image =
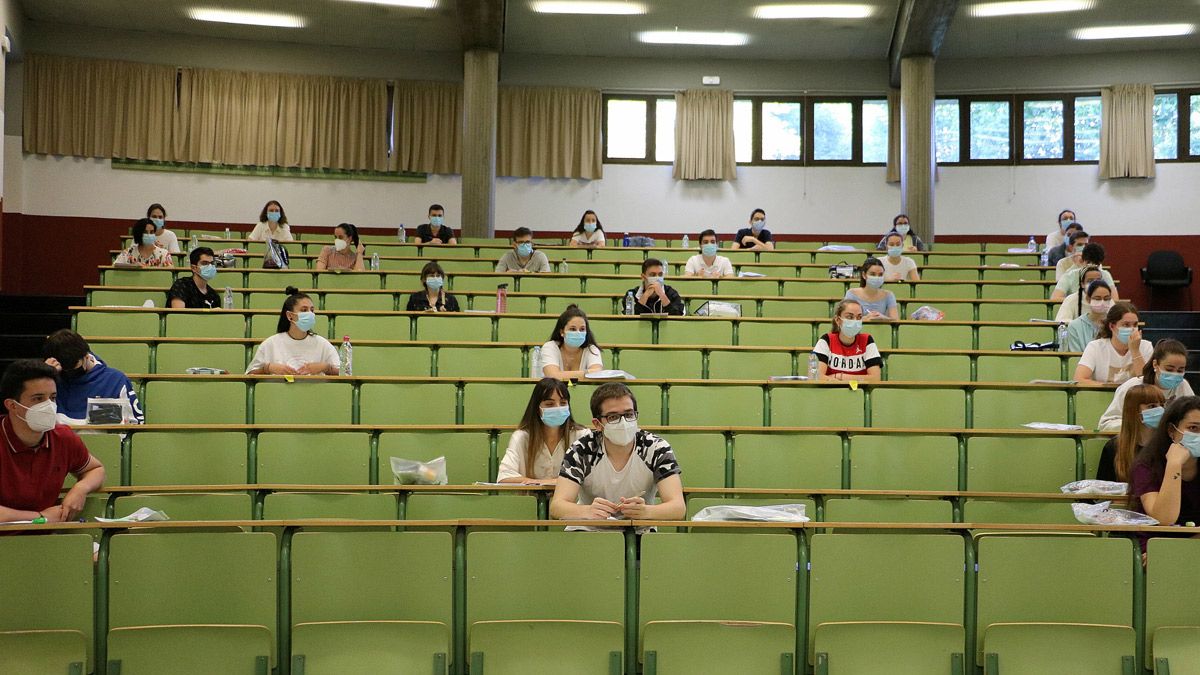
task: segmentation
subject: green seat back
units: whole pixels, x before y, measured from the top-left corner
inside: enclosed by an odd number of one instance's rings
[[[782,295],[786,297],[809,297],[834,299],[839,300],[844,297],[847,289],[847,282],[838,280],[807,280],[801,281],[784,280],[781,285]]]
[[[0,613],[0,634],[10,631],[61,631],[75,636],[70,642],[84,648],[75,654],[85,658],[81,672],[89,672],[94,633],[93,608],[94,597],[92,553],[92,538],[84,533],[61,533],[54,536],[4,536],[0,540],[0,596],[3,600],[4,611]],[[59,644],[54,643],[37,645],[36,634],[9,638],[14,642],[29,643],[29,659],[62,663],[62,669],[56,672],[68,672],[66,664],[59,661],[65,655],[60,652],[55,656]],[[15,644],[0,641],[0,665],[23,665],[16,659]],[[25,670],[7,670],[14,673],[31,671]]]
[[[967,490],[976,491],[1025,492],[1055,492],[1063,485],[1076,479],[1076,451],[1074,438],[1015,438],[978,436],[967,439]]]
[[[970,357],[965,355],[912,354],[895,353],[885,356],[888,381],[971,381]]]
[[[813,318],[831,315],[830,301],[816,300],[761,300],[761,315],[766,318]],[[747,304],[743,302],[743,315],[747,315]]]
[[[653,321],[632,317],[626,318],[593,319],[588,323],[597,340],[603,345],[624,344],[653,344]],[[544,330],[547,335],[553,325]],[[502,327],[506,321],[501,320]]]
[[[645,349],[621,349],[617,359],[617,367],[641,379],[699,379],[702,374],[702,355],[699,351],[690,349]]]
[[[554,318],[549,316],[535,318],[500,315],[497,329],[497,339],[501,342],[524,342],[540,344],[545,342],[554,328],[555,322]],[[605,336],[600,335],[593,324],[592,329],[599,343],[612,342]]]
[[[298,379],[294,382],[257,382],[254,391],[254,419],[256,424],[284,424],[302,422],[309,424],[351,424],[353,386],[350,382],[308,381]]]
[[[247,420],[246,412],[246,384],[242,382],[199,380],[195,381],[147,381],[142,404],[146,414],[146,424],[245,424]]]
[[[526,408],[533,386],[532,382],[491,383],[475,382],[468,383],[464,388],[463,397],[463,422],[468,424],[514,425],[519,422]],[[578,397],[578,389],[574,394]]]
[[[437,357],[437,374],[441,377],[522,377],[523,356],[522,349],[518,347],[439,347]]]
[[[772,387],[770,391],[771,403],[771,426],[864,427],[864,390],[853,391],[846,387],[806,385]]]
[[[106,480],[110,485],[119,483],[122,472],[122,438],[120,433],[80,433],[79,437],[85,444],[90,454],[96,457],[103,465],[106,471]],[[75,483],[75,477],[68,473],[64,484],[67,488]]]
[[[980,429],[1015,428],[1031,422],[1067,423],[1067,395],[1066,391],[1046,390],[1002,390],[980,389],[973,393],[973,427]]]
[[[429,341],[453,341],[467,339],[474,341],[492,341],[492,317],[450,316],[422,315],[417,317],[416,324],[416,334],[418,340]]]
[[[573,303],[590,316],[600,316],[615,314],[613,298],[608,297],[558,296],[545,296],[545,314],[558,315]],[[510,307],[513,299],[509,297]]]
[[[764,392],[761,386],[709,385],[672,385],[668,391],[670,424],[674,426],[718,426],[729,423],[745,426],[757,426],[763,423]]]
[[[456,424],[456,408],[457,386],[452,383],[426,383],[420,384],[402,383],[363,383],[360,389],[360,423],[367,424]]]
[[[953,521],[953,506],[951,502],[943,500],[917,499],[831,498],[825,500],[824,521],[829,522],[927,523],[948,523]]]
[[[981,298],[986,299],[1046,299],[1045,285],[1037,284],[1024,284],[982,283],[981,288]]]
[[[112,312],[94,311],[87,311],[76,314],[76,332],[85,337],[160,337],[160,317],[158,313],[147,311]]]
[[[239,338],[245,336],[246,328],[246,323],[244,315],[237,313],[211,313],[206,311],[199,313],[167,313],[165,337],[181,337],[190,338],[201,337],[224,338]]]
[[[164,293],[173,284],[175,272],[168,270],[137,269],[111,269],[102,271],[102,284],[106,286],[134,286],[161,287]],[[161,305],[165,300],[165,294],[162,299],[155,297],[156,303]]]
[[[824,622],[816,628],[813,641],[817,674],[826,672],[831,664],[837,664],[837,672],[860,673],[885,672],[896,675],[954,675],[963,672],[964,627],[960,624],[925,622],[849,622]],[[871,645],[865,650],[862,645]]]
[[[538,504],[536,495],[500,494],[447,494],[413,493],[408,496],[405,506],[405,517],[409,520],[497,519],[498,520],[533,520],[538,518]]]
[[[963,509],[963,521],[970,523],[1011,523],[1034,524],[1078,524],[1069,501],[998,500],[987,500],[971,499],[964,502]]]
[[[966,426],[966,393],[958,389],[933,389],[877,388],[871,392],[871,423],[873,427],[890,428],[954,429]]]
[[[926,349],[943,350],[948,349],[967,350],[972,349],[972,327],[960,325],[940,325],[935,322],[930,324],[900,324],[896,347],[904,349]]]
[[[733,322],[726,320],[695,317],[690,319],[676,319],[659,321],[659,333],[658,340],[659,344],[675,345],[680,344],[717,346],[716,345],[733,345]]]
[[[259,434],[257,440],[257,483],[363,485],[370,483],[370,434],[350,432],[297,432],[267,431]]]
[[[709,379],[759,379],[766,380],[773,376],[793,374],[793,354],[787,351],[751,352],[712,350],[709,354]],[[802,355],[803,369],[807,368],[807,355]]]
[[[319,272],[314,275],[316,282],[317,288],[336,289],[354,289],[371,290],[380,289],[382,285],[379,273],[371,272]]]
[[[396,309],[394,293],[325,293],[324,298],[324,310],[329,311],[392,311]],[[404,309],[403,304],[399,309]]]
[[[1055,330],[1052,324],[1030,324],[1025,326],[993,326],[983,325],[979,327],[979,350],[1009,350],[1012,344],[1018,340],[1027,343],[1043,343],[1055,340]]]
[[[923,282],[912,282],[912,297],[922,299],[940,299],[944,298],[953,299],[973,299],[978,297],[977,285],[973,283],[935,282]]]
[[[102,343],[90,345],[94,353],[110,367],[126,373],[151,373],[149,361],[150,349],[149,345],[143,342],[121,342],[119,343]]]
[[[240,374],[245,371],[247,364],[246,348],[243,344],[169,343],[159,343],[156,352],[156,374],[183,374],[191,367],[204,367],[219,368],[227,371],[231,374]]]
[[[141,493],[137,494],[118,496],[114,502],[113,512],[115,517],[125,517],[142,508],[150,508],[166,514],[171,520],[186,521],[229,520],[249,520],[253,518],[253,503],[249,493],[167,493],[161,494]]]
[[[280,270],[276,271],[252,271],[247,274],[247,288],[277,290],[280,294],[280,306],[285,298],[283,291],[289,286],[302,290],[315,288],[313,281],[313,274],[309,272]]]
[[[247,469],[247,441],[245,433],[233,432],[153,431],[133,434],[130,455],[130,476],[132,485],[173,485],[237,484],[250,482]]]
[[[873,490],[930,490],[953,491],[958,489],[958,440],[952,436],[889,435],[859,435],[851,437],[850,462],[850,487],[854,489]]]
[[[488,433],[476,431],[464,432],[429,432],[385,432],[380,435],[378,443],[378,474],[380,484],[390,485],[395,483],[390,461],[391,456],[425,463],[440,456],[446,458],[446,470],[449,484],[466,485],[479,481],[484,482],[492,480],[489,466],[490,440]]]
[[[1086,430],[1092,430],[1097,428],[1101,416],[1113,400],[1113,392],[1107,389],[1101,390],[1085,390],[1077,389],[1073,393],[1075,408],[1074,422]]]
[[[815,326],[811,323],[801,322],[770,322],[740,321],[737,325],[739,346],[771,346],[794,347],[807,347],[814,344],[813,330]],[[823,330],[823,326],[818,327]]]
[[[359,340],[406,340],[410,339],[411,321],[410,316],[384,315],[364,315],[342,314],[337,316],[333,328],[336,338],[340,343],[340,338],[345,335],[351,336],[352,341]],[[319,314],[317,333],[321,334],[319,328],[321,319]],[[490,331],[486,338],[490,339]]]
[[[664,434],[681,466],[686,473],[686,484],[690,487],[726,487],[726,440],[723,434],[717,433],[672,432]]]
[[[977,361],[977,380],[983,382],[1006,382],[1027,383],[1035,379],[1052,380],[1062,380],[1062,358],[1052,355],[1039,355],[1035,353],[1017,353],[1012,355],[980,355]]]
[[[1158,652],[1156,631],[1163,627],[1174,626],[1200,627],[1200,610],[1187,594],[1179,592],[1178,581],[1191,577],[1200,559],[1200,539],[1154,538],[1147,542],[1146,589],[1146,610],[1145,625],[1147,668],[1151,665],[1153,658],[1164,656]],[[1171,661],[1172,670],[1185,664]],[[1194,634],[1190,642],[1194,649],[1196,643]]]
[[[734,437],[734,487],[799,489],[842,488],[842,442],[840,436],[799,434],[760,434],[740,433]]]
[[[1047,315],[1047,305],[1043,303],[991,303],[985,302],[980,304],[979,321],[1026,322],[1033,318],[1042,319],[1052,318]]]
[[[426,377],[431,375],[431,349],[427,347],[356,345],[354,349],[354,371],[356,376],[415,376]]]
[[[275,492],[266,495],[263,500],[262,514],[264,520],[312,519],[385,520],[396,520],[398,516],[397,496],[393,493]]]

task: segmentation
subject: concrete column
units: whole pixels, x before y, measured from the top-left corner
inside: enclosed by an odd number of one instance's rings
[[[464,102],[462,160],[462,235],[469,237],[490,237],[494,235],[495,168],[499,52],[491,50],[469,50],[464,53]]]
[[[901,172],[902,212],[908,214],[914,232],[927,242],[933,242],[935,234],[934,211],[934,182],[936,167],[934,144],[934,58],[929,56],[912,56],[901,59],[900,117],[901,121]]]

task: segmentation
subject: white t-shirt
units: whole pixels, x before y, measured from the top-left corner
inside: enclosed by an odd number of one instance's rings
[[[180,249],[177,235],[169,229],[165,229],[156,235],[157,237],[156,245],[165,249],[170,253],[179,253]]]
[[[715,256],[712,265],[705,264],[703,254],[698,254],[689,258],[685,267],[685,274],[691,276],[715,277],[728,276],[734,276],[734,269],[729,258],[719,255]]]
[[[888,256],[884,256],[881,260],[885,271],[885,278],[889,280],[905,280],[909,278],[909,273],[918,269],[916,262],[912,258],[905,256],[901,256],[898,263],[893,264]]]
[[[1065,237],[1062,229],[1060,227],[1046,236],[1046,245],[1047,249],[1052,249],[1064,243]]]
[[[1061,259],[1056,263],[1055,280],[1058,281],[1068,272],[1082,266],[1081,264],[1077,264],[1072,253]]]
[[[1137,375],[1132,370],[1133,355],[1132,350],[1127,350],[1124,356],[1119,355],[1113,347],[1110,339],[1104,338],[1097,338],[1086,346],[1078,364],[1091,368],[1093,372],[1092,379],[1098,382],[1120,384]],[[1141,340],[1140,345],[1140,352],[1145,364],[1152,359],[1153,349],[1148,340]]]
[[[278,225],[274,234],[270,234],[270,223],[266,222],[259,222],[253,229],[247,239],[254,241],[265,241],[269,236],[278,241],[293,241],[293,237],[290,231],[290,226],[285,224]]]
[[[587,428],[579,427],[574,430],[558,443],[551,453],[544,445],[539,450],[535,458],[532,472],[527,472],[526,463],[529,435],[523,428],[513,432],[498,470],[497,482],[505,479],[525,477],[536,479],[548,479],[558,477],[561,470],[562,460],[566,448],[587,432]]]
[[[327,339],[311,333],[301,340],[294,339],[286,331],[269,337],[260,344],[252,362],[246,370],[248,374],[270,363],[284,363],[294,368],[298,368],[310,363],[322,362],[335,368],[340,366],[340,360],[337,351]]]
[[[639,430],[636,434],[632,453],[624,467],[618,471],[611,462],[602,441],[603,436],[589,429],[564,455],[559,480],[569,480],[580,485],[577,504],[591,504],[597,497],[618,503],[624,498],[643,497],[647,504],[653,504],[657,496],[657,484],[672,475],[680,474],[681,470],[671,447],[664,439],[644,430]],[[597,530],[597,528],[571,526],[567,530]]]
[[[1099,420],[1098,428],[1103,431],[1119,429],[1122,423],[1123,408],[1126,395],[1132,387],[1143,384],[1143,376],[1130,378],[1117,388],[1112,401]],[[1194,392],[1185,378],[1175,389],[1163,392],[1168,403],[1176,398],[1193,396]]]
[[[532,372],[535,379],[545,378],[544,369],[546,365],[555,365],[564,370],[574,370],[565,366],[561,349],[555,341],[547,341],[541,348],[539,362]],[[593,364],[603,367],[602,357],[600,349],[593,344],[582,351],[579,370],[588,371]]]
[[[604,244],[606,240],[604,232],[598,229],[589,234],[585,231],[574,233],[570,239],[581,244],[585,244],[595,246],[599,246]]]
[[[1083,296],[1082,308],[1086,311],[1090,311],[1090,307],[1086,297],[1086,288],[1069,295],[1062,301],[1054,320],[1061,323],[1069,323],[1079,316],[1080,304],[1080,296]]]

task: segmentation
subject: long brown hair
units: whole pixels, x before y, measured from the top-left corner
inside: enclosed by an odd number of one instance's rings
[[[1115,473],[1120,481],[1129,482],[1134,459],[1140,448],[1141,432],[1143,425],[1140,406],[1147,405],[1161,406],[1165,404],[1165,398],[1160,388],[1154,385],[1141,384],[1131,387],[1126,393],[1122,410],[1122,422],[1117,441],[1114,459]]]
[[[1114,335],[1110,325],[1120,322],[1125,314],[1132,313],[1136,316],[1140,314],[1137,309],[1131,302],[1125,301],[1118,301],[1109,310],[1106,316],[1103,324],[1099,329],[1097,336],[1100,339],[1111,339]]]
[[[840,327],[837,320],[848,305],[852,304],[860,306],[860,313],[862,310],[862,305],[860,301],[849,299],[843,299],[834,308],[832,323],[832,333],[836,334],[840,333]]]
[[[540,413],[541,403],[556,393],[560,396],[569,408],[570,404],[570,392],[566,382],[553,378],[543,378],[535,384],[525,411],[518,426],[518,430],[524,430],[528,436],[528,443],[525,453],[526,474],[531,474],[538,451],[544,444],[546,435]],[[583,427],[574,421],[573,416],[569,416],[563,427],[563,441],[569,446],[569,437],[572,432]]]
[[[1161,363],[1169,356],[1175,355],[1184,357],[1185,365],[1188,357],[1188,348],[1181,342],[1170,337],[1159,341],[1155,346],[1151,359],[1146,362],[1143,371],[1143,384],[1158,385],[1157,372],[1154,366]]]

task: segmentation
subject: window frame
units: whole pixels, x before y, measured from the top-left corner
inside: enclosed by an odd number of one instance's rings
[[[952,97],[944,96],[940,98],[958,98],[959,102],[960,132],[960,157],[959,166],[993,166],[1014,165],[1016,156],[1016,134],[1015,127],[1018,121],[1018,115],[1014,114],[1015,107],[1014,103],[1015,95],[1001,95],[985,94],[983,95],[963,95]],[[999,102],[1007,103],[1009,107],[1008,129],[1009,145],[1009,156],[1002,159],[974,159],[970,158],[971,138],[970,112],[972,103]]]
[[[602,95],[602,126],[601,130],[602,152],[602,164],[664,165],[669,166],[674,162],[661,162],[656,160],[656,143],[657,139],[655,133],[656,126],[657,100],[674,97],[660,94],[632,94],[612,93]],[[643,101],[646,105],[646,124],[644,129],[646,154],[644,158],[613,158],[608,155],[609,146],[608,141],[609,100]]]
[[[1014,100],[1013,109],[1019,112],[1019,120],[1015,125],[1013,147],[1020,154],[1014,153],[1017,165],[1037,165],[1074,164],[1074,98],[1077,94],[1017,94]],[[1062,104],[1062,140],[1063,152],[1060,158],[1028,158],[1024,156],[1025,128],[1025,103],[1030,102],[1057,102]]]
[[[810,139],[807,127],[807,118],[809,114],[806,102],[807,97],[802,95],[796,96],[777,96],[763,95],[739,96],[735,94],[735,100],[749,100],[752,104],[752,148],[751,161],[745,163],[739,162],[738,166],[790,166],[794,167],[805,166],[806,155]],[[801,158],[797,160],[770,160],[762,159],[762,103],[784,103],[801,104]]]
[[[814,167],[829,166],[863,166],[861,143],[862,134],[861,121],[861,102],[864,97],[860,96],[816,96],[806,97],[805,119],[804,123],[805,135],[808,141],[804,154],[806,165]],[[815,106],[822,103],[851,103],[852,118],[851,153],[850,159],[819,160],[815,158]]]
[[[1177,130],[1176,145],[1176,157],[1169,159],[1154,158],[1155,163],[1175,163],[1200,162],[1200,155],[1190,155],[1190,96],[1200,94],[1200,88],[1174,88],[1155,89],[1154,95],[1169,94],[1176,95]]]
[[[863,159],[863,148],[865,141],[865,131],[863,111],[867,101],[883,101],[887,107],[888,136],[887,141],[887,148],[891,147],[892,139],[890,138],[891,130],[890,122],[892,113],[890,100],[886,92],[879,96],[859,96],[856,107],[858,140],[855,146],[859,161],[857,165],[872,167],[887,167],[887,159],[882,162],[868,162]]]

